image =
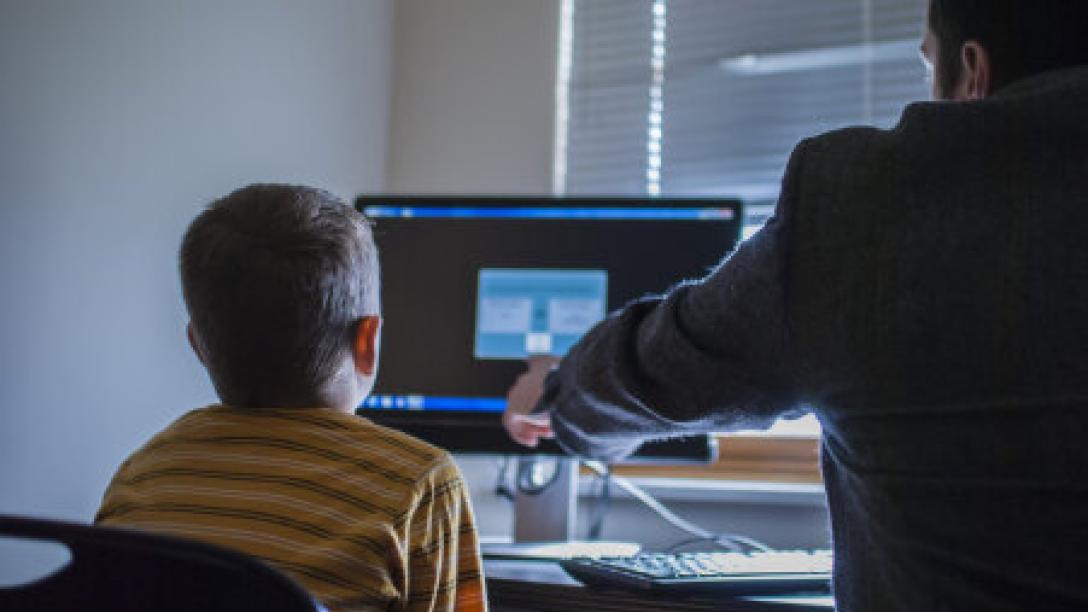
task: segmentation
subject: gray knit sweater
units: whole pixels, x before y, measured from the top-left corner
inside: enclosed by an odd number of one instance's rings
[[[1088,67],[1040,75],[1014,84],[982,103],[915,103],[894,130],[848,129],[800,143],[790,160],[775,218],[704,279],[683,283],[667,294],[634,302],[593,329],[548,379],[543,408],[551,411],[559,442],[575,454],[620,458],[645,438],[765,426],[780,417],[814,411],[823,426],[822,459],[836,553],[835,594],[840,612],[1035,611],[1088,610]]]

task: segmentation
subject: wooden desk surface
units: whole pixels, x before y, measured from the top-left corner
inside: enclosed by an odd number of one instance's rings
[[[624,590],[588,588],[568,576],[554,561],[538,561],[485,559],[484,564],[492,612],[574,612],[580,610],[590,610],[604,612],[633,612],[667,610],[671,612],[827,612],[834,610],[832,597],[756,597],[720,599],[666,599]]]

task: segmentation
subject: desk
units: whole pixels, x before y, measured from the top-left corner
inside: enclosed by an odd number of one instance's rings
[[[829,612],[834,610],[832,597],[757,597],[721,599],[665,599],[631,591],[589,588],[569,577],[554,561],[484,559],[484,567],[492,612],[573,612],[584,610],[607,612],[633,612],[666,610],[674,612]]]

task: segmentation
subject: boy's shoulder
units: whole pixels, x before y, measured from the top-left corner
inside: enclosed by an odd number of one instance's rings
[[[205,448],[245,447],[250,451],[257,450],[303,458],[310,457],[315,462],[366,465],[393,472],[405,481],[422,479],[430,472],[456,470],[452,457],[444,450],[402,432],[376,424],[364,417],[323,409],[240,409],[219,405],[214,405],[192,411],[184,415],[148,441],[137,454],[155,453],[157,449],[199,446]]]
[[[342,427],[346,435],[365,442],[369,448],[379,449],[385,457],[398,460],[406,466],[410,465],[422,472],[426,472],[454,465],[452,457],[447,451],[403,432],[378,424],[362,416],[329,411],[319,411],[314,417],[325,420],[322,425],[337,428]]]

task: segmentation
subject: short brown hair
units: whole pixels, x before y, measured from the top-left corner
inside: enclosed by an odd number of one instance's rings
[[[210,204],[191,224],[180,245],[179,266],[184,297],[209,374],[223,403],[244,407],[315,405],[348,356],[357,323],[363,316],[378,314],[378,260],[368,221],[360,213],[325,191],[299,186],[262,184],[246,186]]]
[[[939,90],[951,91],[960,77],[960,51],[964,43],[971,40],[977,41],[989,53],[993,66],[993,89],[997,90],[1020,79],[1051,70],[1088,63],[1088,37],[1083,36],[1085,25],[1088,21],[1088,3],[1083,0],[929,0],[929,25],[938,40],[939,64],[937,68]]]

